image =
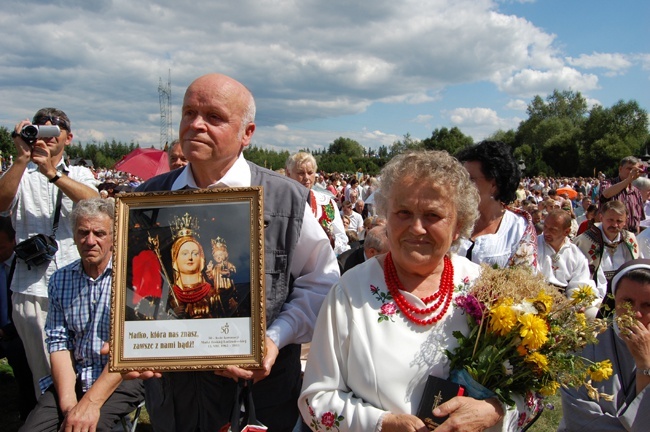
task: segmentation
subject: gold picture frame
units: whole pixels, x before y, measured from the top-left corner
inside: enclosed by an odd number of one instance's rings
[[[261,369],[264,352],[265,324],[263,192],[261,187],[249,187],[167,192],[140,192],[120,194],[116,199],[109,367],[110,372],[123,372],[149,370],[162,371],[211,370],[233,365],[249,369]]]

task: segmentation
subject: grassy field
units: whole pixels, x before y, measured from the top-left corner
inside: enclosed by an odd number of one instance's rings
[[[0,429],[4,432],[16,432],[23,425],[19,418],[16,398],[17,390],[16,384],[10,368],[5,359],[0,359],[0,400],[4,403],[0,403]],[[553,406],[554,409],[546,408],[541,416],[529,430],[529,432],[551,432],[556,431],[561,415],[561,405],[559,396],[549,398],[546,402],[546,406]],[[137,428],[137,432],[152,432],[147,411],[143,410]]]
[[[557,430],[557,427],[562,416],[562,410],[560,397],[559,394],[548,398],[545,402],[545,409],[540,417],[530,428],[527,432],[553,432]]]

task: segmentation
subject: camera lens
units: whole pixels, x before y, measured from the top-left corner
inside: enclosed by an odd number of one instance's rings
[[[32,140],[37,138],[39,130],[38,126],[32,125],[25,125],[21,131],[21,136],[26,140]]]

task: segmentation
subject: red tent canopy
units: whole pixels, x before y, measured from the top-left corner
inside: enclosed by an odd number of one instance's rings
[[[169,171],[168,157],[166,152],[162,150],[151,148],[137,148],[125,156],[112,167],[119,171],[126,172],[134,175],[146,180],[159,174],[164,173]]]

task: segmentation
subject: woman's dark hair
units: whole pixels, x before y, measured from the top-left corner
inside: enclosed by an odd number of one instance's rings
[[[498,141],[482,141],[478,143],[462,149],[456,154],[456,158],[461,162],[480,162],[481,166],[481,171],[487,180],[495,180],[497,188],[497,193],[493,198],[507,205],[516,199],[516,191],[521,178],[521,172],[512,154],[511,148],[505,143]]]

